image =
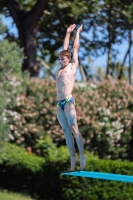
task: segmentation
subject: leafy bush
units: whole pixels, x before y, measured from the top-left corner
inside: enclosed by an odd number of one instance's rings
[[[29,154],[15,145],[8,144],[3,155],[0,155],[0,188],[11,190],[16,192],[27,193],[32,197],[37,200],[47,199],[54,200],[68,200],[72,199],[81,200],[92,200],[96,199],[113,200],[131,200],[133,196],[132,183],[128,183],[96,179],[80,177],[73,177],[61,176],[60,173],[62,171],[68,171],[70,166],[69,159],[68,151],[66,147],[56,148],[51,151],[52,156],[44,158]],[[86,152],[87,160],[87,165],[86,170],[91,171],[96,171],[114,173],[122,174],[133,175],[132,168],[133,170],[133,163],[125,161],[124,162],[120,161],[100,160],[87,153]]]
[[[15,42],[11,42],[11,43],[7,40],[2,40],[1,38],[0,43],[0,146],[2,146],[4,142],[8,140],[9,138],[10,131],[8,123],[8,120],[6,116],[6,109],[12,109],[15,105],[16,101],[16,97],[23,93],[24,93],[25,83],[26,78],[22,78],[21,69],[21,65],[24,57],[23,54],[23,50],[20,50]],[[4,32],[3,26],[1,20],[0,21],[0,33]]]
[[[0,163],[6,163],[6,166],[11,166],[15,165],[19,171],[20,168],[20,170],[24,168],[25,167],[33,173],[41,169],[41,166],[45,160],[43,159],[45,158],[37,157],[34,155],[29,156],[29,154],[24,150],[23,150],[14,144],[6,144],[6,147],[5,145],[4,150],[0,157]],[[34,166],[33,164],[34,162]]]
[[[132,136],[133,116],[133,87],[129,85],[123,81],[119,81],[115,82],[111,80],[104,80],[103,82],[95,83],[82,83],[78,82],[75,84],[74,95],[76,102],[77,117],[79,128],[85,140],[85,149],[97,155],[101,158],[122,159],[127,159],[128,153],[128,144]],[[39,80],[35,81],[31,81],[27,87],[27,95],[22,95],[17,98],[17,105],[11,110],[7,111],[8,118],[10,125],[10,129],[15,142],[19,145],[26,147],[30,146],[33,152],[37,152],[36,141],[43,140],[46,135],[51,137],[58,145],[66,145],[64,135],[62,130],[57,120],[56,115],[56,107],[55,102],[56,98],[55,81],[45,80]],[[40,151],[38,148],[38,152]]]

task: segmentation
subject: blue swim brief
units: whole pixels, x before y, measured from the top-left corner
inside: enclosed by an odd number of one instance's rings
[[[64,109],[65,104],[69,102],[73,102],[75,105],[75,99],[72,97],[68,98],[66,98],[62,100],[57,100],[56,102],[56,106],[62,109],[63,111]]]

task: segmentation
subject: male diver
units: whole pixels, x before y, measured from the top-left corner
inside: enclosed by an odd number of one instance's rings
[[[82,31],[82,25],[77,29],[75,38],[73,46],[73,54],[68,50],[69,42],[71,33],[72,33],[76,26],[74,23],[67,28],[65,39],[64,38],[63,50],[58,54],[61,67],[60,68],[57,74],[56,79],[57,99],[56,103],[57,107],[56,106],[57,116],[58,120],[63,130],[66,140],[67,145],[70,153],[71,168],[71,172],[75,170],[75,165],[78,159],[76,156],[75,151],[73,136],[74,135],[79,150],[80,160],[80,170],[84,170],[84,169],[86,165],[86,158],[84,154],[84,143],[83,138],[78,128],[76,115],[75,104],[75,100],[72,95],[72,93],[74,86],[75,78],[79,63],[78,60],[79,39],[80,32]]]

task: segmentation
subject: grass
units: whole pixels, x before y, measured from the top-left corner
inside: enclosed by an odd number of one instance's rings
[[[6,190],[0,190],[0,200],[34,200],[32,198],[26,195],[16,193],[10,192],[9,192]]]

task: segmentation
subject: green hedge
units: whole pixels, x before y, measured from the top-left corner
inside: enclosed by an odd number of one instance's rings
[[[31,195],[34,199],[43,200],[68,200],[72,199],[77,200],[97,200],[101,199],[106,200],[133,200],[133,183],[128,183],[119,182],[104,180],[92,179],[80,177],[73,177],[61,176],[59,172],[69,170],[70,165],[69,161],[69,157],[67,148],[63,147],[55,149],[49,154],[49,158],[44,159],[44,158],[29,154],[15,145],[10,144],[6,146],[5,152],[0,157],[0,188],[6,189],[18,192],[24,192]],[[133,175],[133,163],[128,162],[104,160],[100,160],[86,153],[87,159],[87,165],[86,170],[91,171],[96,171],[113,173]]]

